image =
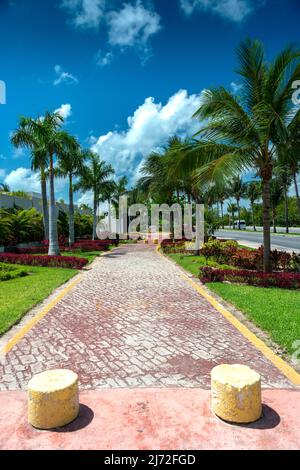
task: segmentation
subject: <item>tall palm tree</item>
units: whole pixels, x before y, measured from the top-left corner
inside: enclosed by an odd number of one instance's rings
[[[108,230],[110,234],[112,231],[112,199],[115,193],[116,189],[116,185],[115,181],[111,180],[107,180],[103,185],[101,202],[107,202],[108,206]]]
[[[257,230],[256,227],[255,223],[254,206],[256,202],[261,196],[261,186],[259,182],[255,181],[252,181],[246,184],[246,196],[249,201],[250,201],[251,213],[253,229],[255,231]]]
[[[203,138],[194,142],[185,149],[178,161],[175,169],[188,171],[198,169],[198,180],[222,181],[240,174],[244,171],[255,170],[261,179],[263,186],[263,216],[264,272],[271,272],[270,252],[271,248],[270,225],[270,184],[278,146],[287,140],[289,126],[298,121],[300,115],[300,111],[295,112],[292,100],[293,82],[300,79],[300,51],[291,46],[284,49],[271,64],[267,62],[264,46],[261,42],[248,39],[241,44],[238,50],[239,68],[238,72],[241,77],[241,92],[239,97],[222,87],[205,91],[202,95],[201,104],[195,115],[198,119],[206,121],[207,125],[197,133]]]
[[[125,176],[124,176],[120,178],[115,183],[111,200],[112,205],[114,208],[116,216],[119,221],[120,226],[119,229],[119,233],[121,232],[124,233],[124,220],[120,220],[121,219],[120,214],[120,199],[121,197],[126,195],[128,191],[127,189],[128,181],[127,177]],[[127,227],[128,225],[128,218],[127,220]],[[119,234],[118,236],[117,238],[119,238]]]
[[[246,190],[246,186],[245,184],[239,176],[237,176],[233,178],[233,179],[230,186],[231,188],[231,195],[235,198],[237,206],[238,218],[238,230],[240,230],[241,212],[240,202],[243,197],[245,196]]]
[[[280,145],[278,149],[279,161],[280,166],[286,170],[287,174],[291,176],[294,186],[298,209],[300,216],[300,193],[297,179],[300,172],[300,115],[299,112],[289,125],[288,128],[288,133],[284,142]]]
[[[102,161],[99,155],[89,150],[85,152],[87,164],[83,166],[80,172],[79,179],[78,183],[74,185],[74,190],[89,191],[93,191],[93,240],[97,239],[97,217],[99,200],[100,200],[103,189],[103,185],[109,180],[110,176],[114,174],[114,171],[111,165],[106,163]]]
[[[231,216],[231,220],[232,228],[234,228],[235,213],[237,212],[237,207],[235,203],[231,203],[229,204],[228,205],[228,209],[227,207],[228,212]]]
[[[14,132],[11,138],[12,143],[16,148],[25,147],[31,149],[31,169],[34,171],[39,171],[40,173],[41,188],[44,232],[45,239],[49,239],[49,216],[47,195],[46,176],[46,171],[48,164],[48,155],[40,135],[37,131],[36,127],[31,125],[33,121],[33,118],[20,117],[18,129]]]
[[[277,209],[278,204],[282,201],[284,193],[283,194],[283,189],[282,182],[278,179],[274,179],[271,181],[270,188],[270,197],[272,213],[273,227],[273,233],[277,233],[276,223]]]
[[[73,181],[74,177],[79,176],[85,160],[86,156],[85,152],[82,151],[77,141],[74,137],[70,136],[65,140],[65,146],[59,156],[59,174],[64,177],[67,177],[69,181],[69,246],[73,245],[75,241],[74,216],[74,195]]]

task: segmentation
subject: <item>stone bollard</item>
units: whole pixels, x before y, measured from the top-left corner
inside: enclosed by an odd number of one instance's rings
[[[79,412],[79,402],[78,379],[78,375],[70,370],[59,369],[55,370],[49,370],[36,375],[29,381],[28,388],[28,420],[31,425],[39,429],[50,429],[67,425],[77,417]]]
[[[235,423],[250,423],[256,421],[261,417],[262,413],[261,386],[261,379],[259,374],[247,366],[237,364],[233,365],[221,364],[212,369],[211,374],[212,408],[213,412],[219,417],[224,420]]]

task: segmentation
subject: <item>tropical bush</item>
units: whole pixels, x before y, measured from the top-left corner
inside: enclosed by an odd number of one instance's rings
[[[38,255],[26,254],[4,253],[0,253],[0,262],[15,264],[36,266],[45,267],[65,268],[78,269],[82,269],[89,261],[85,258],[74,257],[64,256],[50,256]]]
[[[273,273],[266,273],[247,270],[228,270],[216,269],[209,267],[204,267],[200,269],[200,280],[205,283],[212,282],[225,282],[245,284],[262,287],[275,287],[289,289],[300,289],[300,274],[296,273],[279,272]]]
[[[35,209],[33,208],[29,210],[20,210],[16,209],[6,210],[0,210],[0,245],[10,245],[27,242],[41,241],[43,238],[43,224],[42,215]]]
[[[236,267],[248,270],[252,270],[261,271],[263,268],[263,248],[261,247],[255,250],[251,250],[246,248],[239,248],[237,242],[233,241],[229,241],[223,242],[219,240],[209,240],[199,252],[207,259],[213,259],[222,264],[229,264]],[[300,272],[300,255],[293,253],[292,254],[275,250],[272,250],[270,255],[272,268],[275,271],[283,271]]]
[[[0,282],[9,280],[14,279],[18,277],[23,277],[27,275],[29,274],[24,269],[17,266],[12,266],[7,264],[1,263],[0,264]]]

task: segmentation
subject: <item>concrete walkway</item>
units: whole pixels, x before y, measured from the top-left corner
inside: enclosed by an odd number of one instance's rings
[[[216,418],[210,410],[210,392],[206,390],[176,388],[178,389],[116,389],[92,391],[83,391],[80,396],[81,404],[79,418],[64,428],[51,431],[40,431],[31,427],[27,422],[26,393],[21,391],[13,392],[0,392],[0,449],[18,450],[22,449],[31,450],[53,449],[76,450],[165,450],[221,449],[300,450],[300,393],[292,390],[265,390],[263,394],[263,418],[257,422],[247,425],[230,425]]]
[[[209,388],[211,368],[220,363],[241,363],[251,366],[261,374],[265,388],[293,388],[285,376],[206,300],[188,284],[179,268],[160,256],[149,245],[126,245],[96,261],[91,271],[85,273],[80,283],[67,295],[35,326],[24,336],[2,360],[0,366],[0,390],[26,389],[28,381],[34,374],[50,368],[70,368],[78,373],[82,389],[158,387],[194,387]]]

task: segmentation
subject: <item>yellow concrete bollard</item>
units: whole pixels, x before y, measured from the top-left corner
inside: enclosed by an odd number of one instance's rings
[[[58,369],[56,370],[49,370],[36,375],[29,381],[28,388],[28,420],[31,425],[39,429],[50,429],[63,426],[73,421],[78,416],[79,410],[79,402],[78,379],[78,375],[70,370]]]
[[[237,364],[233,365],[221,364],[212,369],[211,374],[212,408],[213,412],[219,417],[227,421],[235,423],[250,423],[260,419],[262,412],[261,385],[261,379],[259,374],[247,366]]]

